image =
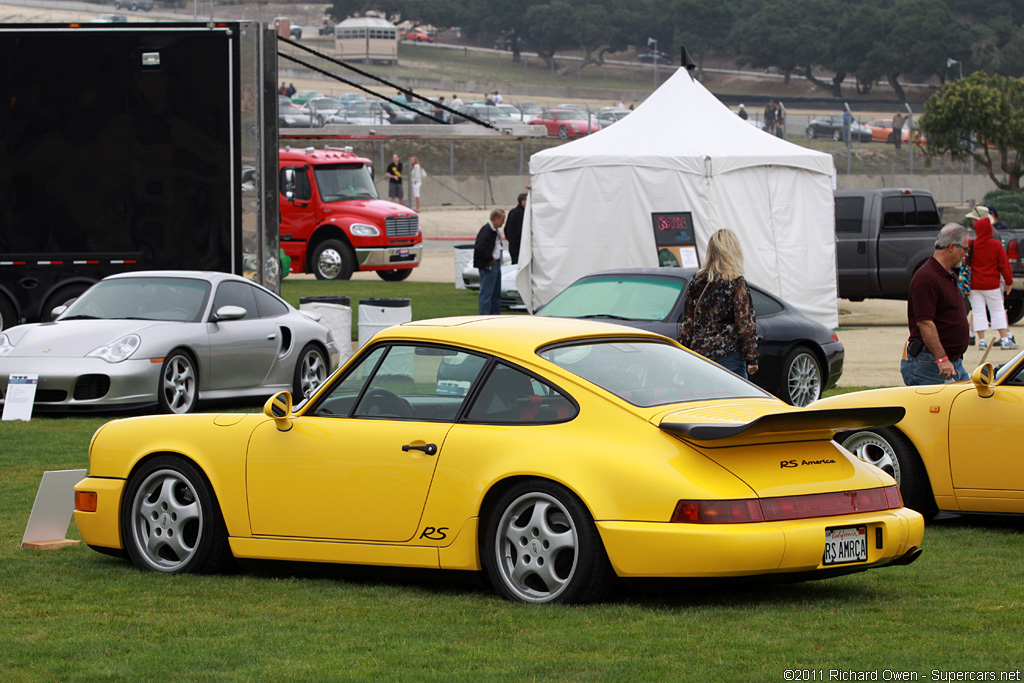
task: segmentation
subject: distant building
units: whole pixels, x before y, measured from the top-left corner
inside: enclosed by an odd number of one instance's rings
[[[399,37],[399,30],[395,25],[380,17],[366,16],[347,18],[335,27],[335,52],[337,57],[346,61],[357,61],[365,63],[379,62],[389,64],[397,64],[397,49]]]

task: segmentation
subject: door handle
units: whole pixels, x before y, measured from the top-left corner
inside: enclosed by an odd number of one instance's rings
[[[857,244],[857,253],[860,254],[866,254],[866,242],[860,241]]]
[[[275,340],[277,336],[276,333],[272,333],[267,335],[267,340],[271,341]]]
[[[417,450],[421,451],[427,455],[432,456],[436,454],[438,450],[436,444],[429,443],[421,446],[411,445],[403,445],[402,450],[406,452],[413,450]]]

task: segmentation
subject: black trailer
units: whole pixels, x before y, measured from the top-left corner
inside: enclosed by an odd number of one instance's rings
[[[0,324],[6,328],[19,321],[49,320],[49,310],[73,298],[100,279],[115,272],[149,269],[204,269],[244,274],[274,289],[279,289],[276,178],[277,123],[276,106],[276,35],[257,22],[220,22],[207,24],[78,24],[0,25]]]

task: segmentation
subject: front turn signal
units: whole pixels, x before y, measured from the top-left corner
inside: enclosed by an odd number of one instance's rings
[[[97,509],[97,502],[98,498],[96,492],[84,491],[75,491],[75,510],[83,512],[95,512]]]

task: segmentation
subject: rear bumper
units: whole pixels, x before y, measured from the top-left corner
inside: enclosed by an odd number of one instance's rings
[[[731,577],[797,573],[842,574],[897,563],[921,547],[924,530],[924,518],[913,510],[904,508],[877,513],[779,522],[713,525],[642,522],[598,522],[597,526],[614,569],[620,577]],[[865,524],[868,538],[868,558],[866,562],[826,566],[823,562],[826,528]]]

